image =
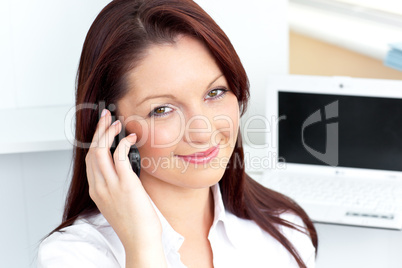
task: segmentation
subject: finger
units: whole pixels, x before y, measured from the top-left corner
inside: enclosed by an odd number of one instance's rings
[[[113,156],[115,164],[115,168],[118,175],[119,179],[135,176],[136,176],[131,166],[130,160],[128,154],[131,146],[134,145],[137,140],[137,137],[135,133],[132,133],[120,141]]]
[[[110,150],[110,148],[113,143],[115,136],[119,134],[121,130],[121,124],[119,120],[116,120],[106,131],[100,138],[99,141],[100,144],[105,144],[105,146],[96,148],[95,152],[97,161],[96,162],[97,169],[93,171],[103,178],[104,182],[96,181],[100,183],[111,184],[118,182],[118,177],[112,157]]]
[[[99,144],[100,138],[103,135],[109,127],[111,123],[111,118],[109,110],[105,109],[102,112],[101,117],[98,122],[93,138],[90,148],[93,147],[101,147],[106,145],[104,144]]]
[[[93,138],[90,148],[85,159],[87,166],[87,176],[88,182],[91,186],[95,187],[96,184],[101,185],[105,184],[103,176],[100,170],[99,166],[109,165],[113,166],[113,162],[111,159],[111,154],[107,152],[106,144],[105,140],[100,138],[105,134],[106,130],[116,131],[115,127],[110,128],[110,124],[111,118],[110,113],[107,109],[103,109],[102,113],[95,132]],[[98,162],[103,163],[99,165]],[[105,150],[100,150],[102,148]],[[108,162],[108,158],[110,159]]]

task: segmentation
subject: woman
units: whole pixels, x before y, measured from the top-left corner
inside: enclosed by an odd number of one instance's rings
[[[95,20],[89,31],[84,44],[78,72],[76,105],[92,104],[90,109],[76,109],[76,140],[87,146],[75,146],[74,171],[62,222],[41,244],[38,257],[39,267],[313,267],[317,242],[316,230],[306,214],[295,202],[280,194],[265,188],[245,174],[241,136],[239,130],[239,116],[244,113],[249,95],[248,79],[240,61],[228,38],[210,17],[192,0],[115,0],[104,8]],[[128,148],[136,143],[142,159],[140,178],[134,173],[127,158]],[[109,152],[116,135],[121,138],[113,155]]]

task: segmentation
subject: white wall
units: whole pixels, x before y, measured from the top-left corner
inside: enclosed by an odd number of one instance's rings
[[[62,212],[64,201],[64,197],[68,187],[69,177],[69,169],[72,156],[72,151],[63,151],[0,155],[0,209],[1,213],[0,228],[0,267],[36,267],[35,262],[36,254],[39,241],[48,233],[57,226],[61,219]]]
[[[87,31],[97,14],[110,1],[100,0],[71,0],[67,1],[55,0],[28,0],[8,1],[2,0],[0,4],[0,96],[2,102],[0,112],[13,114],[11,108],[40,107],[59,105],[69,105],[74,103],[74,86],[81,48]],[[40,152],[0,155],[0,209],[2,217],[0,221],[0,267],[36,267],[35,262],[36,251],[39,240],[60,223],[65,194],[71,174],[69,172],[72,154],[71,150],[60,151]],[[264,114],[266,74],[285,74],[288,69],[288,43],[286,19],[287,0],[251,0],[247,2],[235,0],[196,0],[200,5],[205,8],[229,36],[242,60],[250,79],[252,99],[248,114]],[[29,135],[30,129],[25,129],[21,118],[21,129],[9,129],[2,124],[1,131],[24,131]],[[261,135],[255,135],[254,139],[261,143]]]
[[[33,1],[27,0],[1,0],[0,5],[0,57],[1,61],[0,70],[0,98],[2,102],[0,109],[15,108],[34,106],[50,106],[74,103],[74,87],[76,70],[78,66],[80,53],[85,36],[92,22],[101,9],[110,1],[104,0],[87,0],[83,1],[77,0],[37,0]]]
[[[225,32],[227,34],[241,59],[250,81],[250,92],[251,96],[248,111],[242,119],[242,126],[248,120],[252,120],[250,127],[257,129],[266,127],[260,120],[255,120],[250,116],[257,115],[264,115],[267,78],[268,74],[288,74],[288,35],[287,12],[288,0],[250,0],[246,1],[234,0],[220,0],[216,1],[210,0],[195,0],[199,5],[204,8]],[[243,131],[243,142],[249,140],[251,144],[264,144],[264,133],[248,134],[248,140]]]

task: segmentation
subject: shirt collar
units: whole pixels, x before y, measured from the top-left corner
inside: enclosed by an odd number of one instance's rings
[[[173,228],[168,222],[157,207],[152,200],[148,195],[150,201],[154,208],[161,223],[162,227],[162,244],[167,247],[165,248],[166,254],[168,254],[170,250],[174,250],[176,252],[178,251],[182,244],[184,240],[184,237],[174,230]]]
[[[213,194],[214,202],[214,220],[210,230],[210,234],[212,233],[211,232],[215,231],[217,225],[220,220],[223,224],[222,225],[228,239],[233,246],[235,246],[235,240],[236,232],[232,232],[231,226],[230,219],[233,215],[225,209],[220,189],[219,183],[214,184],[211,188]]]

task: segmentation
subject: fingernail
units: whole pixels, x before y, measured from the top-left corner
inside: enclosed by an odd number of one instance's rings
[[[137,133],[132,133],[128,135],[130,141],[131,140],[133,143],[135,139],[136,140],[138,139],[136,137],[134,140],[134,137],[138,136],[135,134]]]
[[[115,125],[119,123],[121,121],[117,120],[111,125]]]
[[[105,116],[107,112],[107,109],[103,109],[101,115],[101,117]]]

